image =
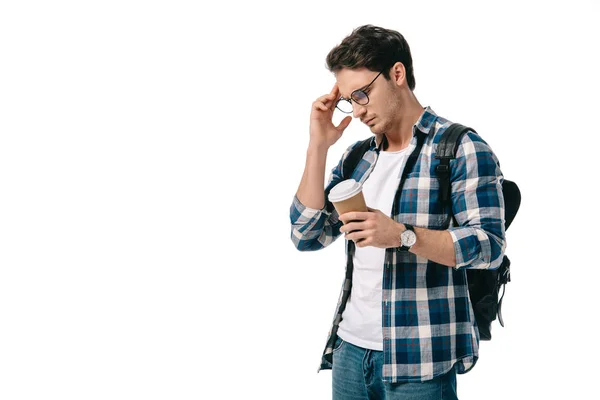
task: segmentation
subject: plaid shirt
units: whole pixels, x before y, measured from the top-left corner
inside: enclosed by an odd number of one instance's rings
[[[505,248],[504,207],[502,192],[503,177],[497,158],[485,141],[473,131],[466,132],[461,141],[455,159],[451,161],[452,209],[457,225],[452,221],[447,225],[448,210],[443,208],[438,199],[439,185],[435,170],[440,161],[435,159],[436,147],[443,132],[452,122],[437,115],[430,107],[425,107],[422,115],[413,127],[413,136],[409,145],[408,155],[417,147],[417,135],[424,135],[423,147],[413,169],[408,174],[400,195],[393,205],[391,216],[395,221],[433,230],[448,229],[453,240],[456,259],[456,267],[445,266],[397,248],[386,248],[382,286],[382,318],[384,363],[382,372],[383,380],[388,383],[425,381],[447,373],[457,362],[457,373],[462,374],[472,369],[478,358],[479,334],[468,292],[465,268],[490,269],[498,268],[502,261]],[[331,244],[339,237],[342,224],[327,198],[324,209],[319,210],[305,207],[295,195],[290,210],[291,238],[298,251],[317,251]],[[348,272],[353,263],[354,243],[346,239],[346,275],[318,370],[332,369],[332,354],[338,328],[352,285],[352,276]],[[350,177],[364,184],[375,165],[385,137],[377,135]],[[326,188],[331,188],[341,181],[342,162],[359,141],[348,148],[330,174]]]

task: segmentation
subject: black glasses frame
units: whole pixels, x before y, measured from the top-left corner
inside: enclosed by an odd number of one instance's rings
[[[352,101],[360,105],[366,105],[369,103],[369,99],[368,95],[365,91],[370,87],[383,71],[381,71],[369,84],[363,87],[352,92],[349,99],[342,97],[337,101],[336,106],[337,109],[348,114],[353,112],[351,111],[345,111],[340,108],[339,105],[341,101],[345,101],[349,102],[352,109]],[[366,99],[366,102],[358,101],[356,100],[355,95],[358,92],[362,92]]]

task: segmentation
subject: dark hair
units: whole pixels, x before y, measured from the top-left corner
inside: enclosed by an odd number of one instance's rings
[[[390,80],[389,69],[397,62],[401,62],[405,67],[407,83],[412,92],[415,87],[415,82],[412,59],[410,49],[406,40],[399,32],[371,25],[364,25],[357,28],[338,45],[331,50],[326,58],[327,67],[331,72],[335,73],[344,68],[352,69],[365,68],[377,72],[384,71],[383,74],[386,80]]]

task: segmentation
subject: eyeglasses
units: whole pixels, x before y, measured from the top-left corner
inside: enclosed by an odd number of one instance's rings
[[[336,108],[345,113],[352,113],[353,109],[351,102],[352,101],[360,105],[365,105],[369,103],[369,98],[366,91],[373,83],[379,76],[383,71],[381,71],[368,85],[360,89],[355,90],[350,96],[350,99],[346,99],[341,96],[336,104]]]

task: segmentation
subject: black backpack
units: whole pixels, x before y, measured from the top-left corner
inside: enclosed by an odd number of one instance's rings
[[[510,282],[510,261],[505,254],[500,268],[492,270],[466,269],[468,283],[469,295],[473,308],[481,340],[491,340],[491,323],[495,320],[497,314],[501,326],[504,326],[501,309],[506,283]],[[436,172],[440,185],[440,201],[451,210],[450,199],[451,184],[450,179],[450,160],[455,158],[457,149],[463,134],[470,130],[475,132],[473,129],[460,124],[454,123],[444,131],[438,145],[435,158],[440,160],[440,164],[436,168]],[[504,179],[503,184],[503,194],[505,205],[505,230],[511,224],[519,208],[521,199],[520,190],[514,182]],[[371,137],[363,141],[352,150],[344,162],[342,168],[342,179],[349,179],[352,173],[370,146],[372,139]],[[419,141],[417,148],[407,160],[400,186],[404,184],[404,179],[413,166],[420,152],[423,141]],[[455,217],[449,214],[447,223]],[[503,291],[499,301],[498,297],[501,287]]]

